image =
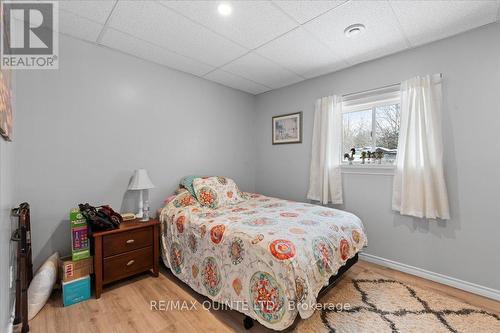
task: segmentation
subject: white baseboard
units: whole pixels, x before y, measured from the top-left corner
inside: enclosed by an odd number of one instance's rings
[[[472,293],[500,301],[500,290],[498,290],[472,283],[423,269],[405,264],[365,253],[360,253],[359,257],[364,260],[373,263],[403,272],[413,275],[460,289]]]

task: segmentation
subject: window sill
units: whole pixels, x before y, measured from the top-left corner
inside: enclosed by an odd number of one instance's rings
[[[360,163],[350,165],[346,163],[341,165],[341,172],[345,174],[357,174],[372,175],[370,174],[377,175],[387,175],[392,176],[394,175],[395,165],[389,164],[358,164]]]

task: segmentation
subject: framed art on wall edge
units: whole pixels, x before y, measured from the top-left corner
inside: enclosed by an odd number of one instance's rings
[[[280,115],[272,117],[272,144],[281,144],[302,143],[302,112]]]

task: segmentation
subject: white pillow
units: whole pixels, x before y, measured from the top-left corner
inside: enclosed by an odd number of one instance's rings
[[[43,307],[49,298],[57,278],[57,272],[59,256],[58,252],[56,252],[46,260],[44,264],[38,269],[28,288],[28,320],[31,320]]]

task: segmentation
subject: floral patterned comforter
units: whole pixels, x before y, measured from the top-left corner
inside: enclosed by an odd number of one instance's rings
[[[162,259],[175,275],[199,293],[241,312],[257,320],[266,327],[277,330],[285,329],[293,323],[298,312],[302,318],[307,318],[313,314],[317,296],[320,290],[347,260],[358,252],[367,243],[361,219],[350,213],[305,203],[295,202],[248,193],[248,200],[235,205],[214,209],[200,206],[194,197],[184,191],[163,208],[161,215],[162,227]]]

